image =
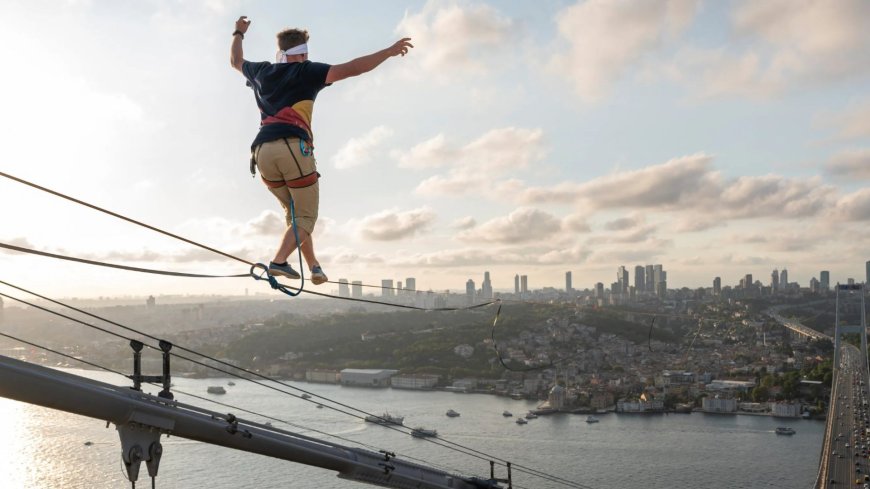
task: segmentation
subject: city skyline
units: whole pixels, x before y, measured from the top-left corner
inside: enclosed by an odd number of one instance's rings
[[[863,278],[870,232],[870,47],[870,3],[862,0],[787,2],[672,0],[653,2],[559,0],[545,4],[434,0],[351,5],[329,1],[296,3],[291,16],[283,2],[139,2],[135,6],[86,1],[11,0],[0,7],[4,18],[17,19],[0,34],[10,46],[9,61],[23,67],[62,47],[76,57],[53,56],[51,77],[6,77],[0,81],[0,122],[6,142],[0,170],[252,262],[268,262],[284,225],[278,203],[248,171],[250,148],[259,120],[251,92],[229,64],[228,52],[235,19],[245,14],[253,21],[243,43],[246,59],[273,60],[275,33],[289,25],[310,29],[311,60],[340,64],[410,36],[416,46],[406,57],[387,60],[377,71],[330,86],[318,96],[313,122],[321,184],[320,218],[314,233],[318,257],[328,276],[374,284],[416,276],[418,289],[461,290],[467,279],[489,270],[494,290],[511,289],[513,275],[525,275],[528,287],[565,287],[565,272],[571,270],[574,289],[612,283],[621,263],[634,283],[634,263],[667,263],[669,286],[708,287],[715,275],[728,285],[749,273],[766,281],[772,269],[789,269],[790,281],[806,284],[827,269],[832,282]],[[0,203],[5,212],[0,242],[35,250],[120,265],[201,274],[247,273],[247,265],[93,211],[5,178],[0,180]],[[1,250],[0,263],[8,280],[54,297],[168,294],[239,294],[268,285],[243,279],[182,279],[101,268]],[[53,144],[45,144],[47,113],[55,130]],[[311,290],[337,289],[334,283]]]

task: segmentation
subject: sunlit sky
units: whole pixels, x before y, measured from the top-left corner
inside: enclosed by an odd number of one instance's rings
[[[619,265],[664,264],[670,288],[710,286],[715,275],[731,286],[748,272],[767,283],[773,268],[788,268],[790,280],[805,285],[822,270],[831,270],[831,281],[862,280],[870,255],[870,3],[865,0],[640,1],[626,0],[472,2],[460,1],[77,1],[5,0],[0,6],[6,75],[0,78],[0,170],[255,262],[270,259],[284,224],[278,203],[248,171],[248,149],[260,122],[253,96],[227,58],[235,19],[245,14],[253,21],[244,42],[246,60],[274,60],[276,32],[288,26],[310,30],[310,59],[335,64],[376,51],[407,35],[416,46],[407,57],[390,59],[374,72],[336,83],[318,95],[313,121],[321,181],[321,208],[314,242],[330,280],[417,279],[417,288],[463,290],[469,277],[479,285],[488,270],[496,289],[512,289],[514,274],[528,275],[530,288],[564,287],[564,272],[572,270],[575,289],[614,282]],[[0,177],[1,242],[110,263],[195,273],[245,273],[246,266]],[[182,279],[143,275],[0,251],[0,278],[55,297],[157,294],[240,294],[266,286],[248,279]]]

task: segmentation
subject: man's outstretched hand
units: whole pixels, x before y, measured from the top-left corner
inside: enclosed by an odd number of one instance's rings
[[[387,47],[387,51],[391,57],[399,55],[403,56],[409,52],[409,49],[414,47],[410,42],[411,38],[403,38],[388,48]]]
[[[241,16],[235,23],[235,29],[243,34],[246,33],[251,22],[246,16]]]

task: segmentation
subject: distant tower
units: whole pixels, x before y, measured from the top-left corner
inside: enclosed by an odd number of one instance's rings
[[[864,359],[868,348],[866,329],[867,328],[865,298],[865,288],[863,284],[850,283],[846,285],[836,284],[835,334],[834,365],[839,365],[841,352],[841,336],[845,334],[854,333],[859,335],[861,340],[861,358]],[[844,324],[849,320],[852,324]],[[859,310],[859,314],[854,313]]]
[[[771,274],[771,280],[770,284],[772,292],[774,292],[778,291],[780,287],[779,284],[779,273],[778,269],[774,269]]]
[[[342,277],[339,281],[339,296],[345,298],[350,297],[350,294],[348,280]]]
[[[713,283],[713,291],[714,295],[718,295],[717,296],[721,294],[721,278],[719,277],[715,277]]]
[[[655,279],[654,272],[655,270],[654,265],[645,265],[645,279],[646,285],[644,289],[646,292],[651,293],[655,290]]]
[[[515,294],[519,295],[520,291],[520,276],[517,274],[516,273],[514,280],[515,290]]]
[[[384,297],[391,297],[394,291],[393,288],[393,279],[381,279],[382,295]]]
[[[870,261],[867,261],[865,265],[866,269],[866,273],[865,284],[870,284]]]
[[[618,293],[622,295],[627,295],[629,286],[629,275],[628,271],[625,266],[619,266],[617,271]]]
[[[753,286],[753,279],[752,274],[746,274],[744,278],[744,286],[747,290]]]
[[[474,280],[468,279],[466,283],[466,301],[468,305],[472,305],[474,302],[475,290],[476,292]]]
[[[408,291],[412,293],[416,291],[416,282],[415,278],[411,277],[405,279],[405,286]]]
[[[636,292],[641,293],[645,290],[646,280],[644,270],[645,272],[644,266],[638,265],[635,268],[635,286]]]
[[[154,307],[156,304],[156,300],[153,295],[149,295],[149,296],[146,301],[146,306],[149,307]]]
[[[362,282],[360,281],[353,281],[351,284],[351,292],[352,292],[351,296],[354,298],[362,298],[363,295],[362,290]]]
[[[527,275],[522,275],[520,278],[521,293],[525,294],[529,292],[528,285],[528,279]]]
[[[493,299],[493,291],[491,282],[490,278],[490,274],[487,270],[484,275],[484,279],[482,285],[482,299]]]
[[[788,273],[787,269],[782,269],[780,273],[779,285],[781,290],[787,290],[788,286]]]
[[[822,291],[826,291],[830,290],[830,272],[824,270],[820,272],[820,277],[819,279],[820,283],[820,287]]]
[[[568,270],[565,274],[565,287],[566,293],[571,293],[573,292],[572,281],[572,272]],[[870,267],[870,262],[868,262],[868,267]],[[867,269],[870,270],[870,268]]]
[[[604,296],[604,284],[600,282],[597,282],[595,286],[596,298],[603,298]]]

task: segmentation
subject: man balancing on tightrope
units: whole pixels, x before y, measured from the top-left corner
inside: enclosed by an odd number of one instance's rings
[[[284,208],[287,226],[278,249],[268,268],[270,274],[297,279],[301,276],[286,262],[289,256],[298,246],[311,271],[311,281],[317,285],[328,280],[314,253],[312,235],[318,215],[319,199],[319,180],[314,153],[314,141],[311,126],[314,101],[319,91],[335,82],[371,71],[388,58],[398,55],[404,56],[412,46],[409,38],[404,38],[387,48],[342,64],[334,65],[309,61],[307,43],[309,36],[307,30],[289,29],[277,33],[278,51],[275,62],[250,62],[243,59],[242,41],[251,21],[242,15],[235,23],[230,56],[231,65],[243,74],[254,93],[261,116],[261,126],[252,144],[252,173],[256,164],[263,181]],[[295,232],[293,227],[295,214]]]

